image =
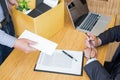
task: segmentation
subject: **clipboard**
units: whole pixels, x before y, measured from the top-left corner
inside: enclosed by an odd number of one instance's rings
[[[41,52],[39,56],[36,64],[34,69],[35,71],[46,72],[56,73],[65,74],[80,76],[82,76],[83,72],[83,56],[84,58],[83,53],[82,51],[78,51],[64,50],[66,53],[67,51],[67,53],[75,58],[76,58],[77,61],[76,61],[73,59],[72,59],[66,55],[62,52],[63,50],[55,50],[52,56],[46,54],[42,52]]]

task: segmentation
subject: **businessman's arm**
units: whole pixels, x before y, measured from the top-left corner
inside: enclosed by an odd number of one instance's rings
[[[116,42],[120,41],[120,26],[116,26],[114,27],[109,29],[102,33],[98,36],[100,39],[102,43],[101,45],[103,45],[111,42],[118,41]]]
[[[110,75],[104,68],[97,60],[94,61],[88,64],[84,67],[84,69],[89,77],[90,79],[91,80],[111,80],[110,77]]]
[[[100,46],[111,42],[118,41],[116,42],[120,41],[120,26],[116,26],[114,27],[109,29],[102,33],[97,37],[90,33],[88,33],[86,34],[90,37],[86,37],[86,39],[85,43],[87,47],[92,47],[92,48]]]
[[[90,49],[92,48],[85,48],[84,50],[84,54],[87,60],[87,62],[84,68],[84,69],[88,75],[90,79],[91,80],[110,80],[110,74],[103,68],[105,67],[101,67],[103,66],[98,62],[96,58],[97,56],[97,50],[94,48]]]

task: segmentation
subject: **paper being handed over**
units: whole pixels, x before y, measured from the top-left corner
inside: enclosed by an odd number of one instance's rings
[[[57,46],[57,44],[49,40],[38,35],[27,30],[25,30],[20,36],[19,38],[25,38],[36,42],[36,44],[32,45],[30,45],[30,46],[35,48],[47,54],[52,55]]]

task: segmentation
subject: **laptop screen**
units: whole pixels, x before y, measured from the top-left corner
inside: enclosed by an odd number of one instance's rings
[[[74,0],[70,3],[69,3],[67,7],[68,7],[71,18],[75,27],[77,26],[84,20],[88,13],[89,12],[88,7],[86,3],[86,0]]]

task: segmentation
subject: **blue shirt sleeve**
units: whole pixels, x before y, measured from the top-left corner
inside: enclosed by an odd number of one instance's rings
[[[16,38],[5,33],[4,31],[0,30],[0,44],[7,46],[11,48],[14,46],[16,39]]]

